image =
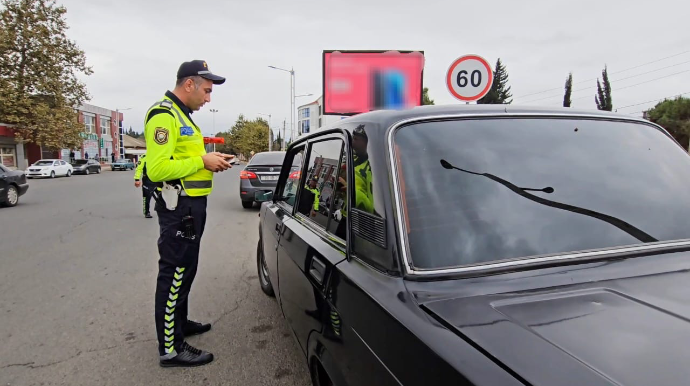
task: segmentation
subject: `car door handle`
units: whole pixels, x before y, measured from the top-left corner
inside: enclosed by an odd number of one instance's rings
[[[309,272],[312,278],[317,281],[318,285],[322,285],[326,270],[326,265],[322,262],[320,258],[314,256],[311,260]]]

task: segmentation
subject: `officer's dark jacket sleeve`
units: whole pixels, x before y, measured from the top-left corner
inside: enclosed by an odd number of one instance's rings
[[[173,115],[164,113],[153,115],[146,124],[145,129],[145,135],[147,147],[146,165],[148,178],[154,182],[168,181],[183,178],[195,173],[199,170],[204,168],[204,164],[201,156],[197,156],[183,159],[171,159],[180,133],[176,131],[177,125]]]

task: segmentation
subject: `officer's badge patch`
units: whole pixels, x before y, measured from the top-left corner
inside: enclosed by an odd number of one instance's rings
[[[168,141],[169,133],[168,129],[160,127],[159,127],[155,129],[154,136],[154,140],[157,144],[162,145],[166,144]]]

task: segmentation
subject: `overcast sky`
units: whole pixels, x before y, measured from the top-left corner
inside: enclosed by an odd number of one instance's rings
[[[612,0],[561,1],[557,0],[521,1],[508,0],[480,1],[387,0],[303,1],[229,0],[225,1],[121,0],[114,2],[99,0],[57,0],[68,9],[69,35],[85,52],[95,74],[84,79],[92,96],[91,104],[112,109],[125,109],[125,125],[141,132],[145,110],[174,85],[177,68],[184,60],[205,59],[214,73],[227,77],[226,84],[214,88],[211,102],[192,116],[205,134],[214,133],[211,108],[219,110],[215,118],[215,132],[228,129],[240,114],[256,119],[259,113],[272,114],[272,127],[282,126],[283,119],[290,121],[290,81],[288,73],[269,69],[269,65],[296,69],[296,94],[314,93],[313,97],[297,98],[297,106],[314,101],[321,93],[323,49],[424,50],[426,59],[424,82],[436,104],[459,104],[446,89],[444,78],[448,67],[457,57],[471,53],[482,55],[493,64],[499,56],[508,68],[515,104],[561,106],[563,96],[562,88],[569,71],[574,73],[575,90],[588,88],[573,94],[573,107],[595,109],[596,78],[607,63],[612,84],[614,109],[678,94],[690,92],[690,32],[687,20],[690,3],[680,0],[632,1]],[[634,113],[653,106],[653,102],[618,110],[625,113]],[[658,62],[624,71],[654,61]],[[527,96],[550,89],[556,90]]]

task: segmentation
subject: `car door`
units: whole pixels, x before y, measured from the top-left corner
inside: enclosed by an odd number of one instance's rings
[[[0,165],[0,201],[4,200],[7,193],[6,190],[8,186],[8,179],[10,178],[8,168],[7,170],[4,166]]]
[[[304,165],[298,190],[295,215],[285,219],[278,249],[279,288],[283,312],[305,354],[310,334],[315,331],[320,333],[323,329],[323,322],[328,311],[324,292],[327,287],[330,273],[335,265],[346,258],[346,251],[344,243],[339,243],[333,235],[327,231],[329,210],[324,214],[316,210],[318,195],[312,191],[319,191],[325,181],[333,180],[339,167],[344,145],[343,137],[339,134],[328,134],[316,138],[309,143],[307,160]],[[315,177],[316,187],[306,185]]]
[[[305,145],[292,148],[286,155],[281,172],[281,177],[276,188],[274,201],[267,204],[263,215],[262,226],[261,245],[270,279],[274,286],[274,290],[277,298],[280,304],[280,293],[278,285],[279,281],[278,272],[278,255],[279,241],[282,234],[284,221],[286,217],[292,216],[303,162],[305,153]]]
[[[66,176],[69,170],[69,165],[64,161],[60,161],[61,174]]]

